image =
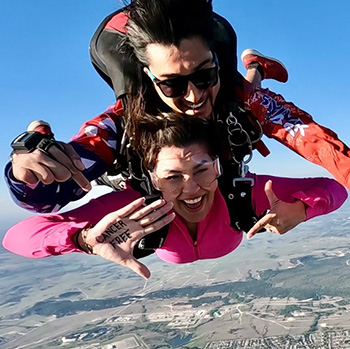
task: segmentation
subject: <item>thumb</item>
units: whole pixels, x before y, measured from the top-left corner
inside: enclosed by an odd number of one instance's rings
[[[269,180],[265,183],[265,187],[264,190],[270,204],[270,207],[274,207],[273,206],[277,201],[279,201],[278,197],[275,194],[272,188],[272,182],[273,181]]]
[[[127,262],[125,266],[126,266],[131,269],[142,277],[147,280],[150,276],[151,274],[149,269],[143,264],[137,260],[133,258],[130,259],[125,262]]]

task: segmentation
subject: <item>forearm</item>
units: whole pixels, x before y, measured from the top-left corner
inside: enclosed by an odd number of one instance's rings
[[[18,223],[9,229],[4,236],[3,243],[4,248],[14,253],[31,258],[41,258],[75,252],[82,252],[79,236],[77,244],[77,235],[81,230],[89,225],[95,225],[107,214],[123,207],[131,201],[140,196],[133,190],[127,189],[122,192],[113,192],[92,200],[89,203],[74,210],[60,214],[42,215],[28,218]]]
[[[59,215],[54,216],[43,216],[31,217],[20,222],[9,229],[5,235],[3,241],[3,247],[13,253],[30,258],[42,258],[75,252],[82,252],[76,244],[75,234],[86,226],[87,222],[76,222],[62,221]]]
[[[293,104],[285,101],[283,97],[272,92],[266,89],[261,89],[254,92],[246,101],[246,106],[261,123],[266,136],[277,140],[309,161],[325,168],[335,177],[338,182],[350,189],[350,150],[347,145],[343,143],[333,131],[315,122],[310,115]]]
[[[298,200],[302,201],[306,206],[306,219],[310,219],[316,216],[329,213],[337,209],[343,204],[347,197],[347,193],[344,187],[334,180],[326,178],[301,178],[301,179],[277,177],[262,175],[254,176],[255,184],[253,187],[253,200],[257,214],[260,215],[266,210],[270,208],[268,200],[264,192],[264,188],[265,184],[268,180],[272,180],[273,186],[273,190],[279,199],[286,202],[292,203]]]

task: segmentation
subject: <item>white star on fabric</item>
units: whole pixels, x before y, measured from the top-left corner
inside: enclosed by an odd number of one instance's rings
[[[309,127],[308,125],[300,124],[296,124],[286,123],[284,126],[285,130],[293,137],[295,137],[296,134],[299,130],[301,136],[305,136],[305,131],[303,130]]]

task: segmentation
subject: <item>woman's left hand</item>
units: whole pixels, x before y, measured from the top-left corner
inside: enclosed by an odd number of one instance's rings
[[[98,255],[103,258],[129,268],[146,279],[150,277],[150,271],[146,266],[133,257],[133,250],[138,241],[148,234],[156,231],[168,224],[175,218],[175,213],[167,214],[173,207],[173,203],[167,203],[162,199],[156,201],[144,207],[145,198],[141,198],[132,202],[126,206],[114,212],[108,214],[103,218],[93,227],[86,232],[86,237],[81,239],[89,246],[93,253]]]
[[[295,227],[300,223],[306,220],[306,206],[302,201],[298,200],[292,203],[285,202],[279,199],[278,198],[273,191],[272,186],[272,181],[270,180],[265,183],[265,192],[270,204],[270,211],[263,217],[248,231],[247,235],[247,239],[251,239],[261,228],[265,228],[269,231],[278,234],[284,234]]]

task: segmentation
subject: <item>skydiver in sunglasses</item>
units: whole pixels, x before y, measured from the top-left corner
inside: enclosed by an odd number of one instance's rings
[[[259,86],[261,79],[273,79],[283,82],[287,82],[288,74],[283,64],[254,50],[243,51],[242,59],[247,71],[247,81],[237,72],[236,35],[230,24],[222,17],[212,11],[211,1],[205,0],[135,0],[128,6],[112,14],[103,21],[91,41],[90,51],[93,64],[99,73],[114,90],[117,99],[115,104],[99,115],[83,124],[78,134],[69,144],[61,143],[61,147],[52,146],[46,154],[39,149],[26,153],[13,151],[12,160],[5,169],[8,184],[16,202],[25,208],[39,212],[49,212],[60,209],[69,202],[80,199],[90,188],[90,183],[108,170],[115,170],[117,174],[124,173],[130,161],[124,156],[128,138],[137,136],[142,122],[134,111],[140,108],[155,116],[161,111],[173,110],[189,116],[198,116],[228,123],[227,116],[239,114],[243,110],[244,117],[238,122],[249,139],[249,146],[257,149],[264,155],[268,155],[268,150],[261,141],[262,132],[268,137],[274,138],[310,161],[324,167],[341,183],[350,188],[348,169],[349,148],[339,140],[334,132],[314,122],[311,116],[294,105],[285,101],[283,97]],[[231,149],[234,142],[231,138],[227,147]]]

